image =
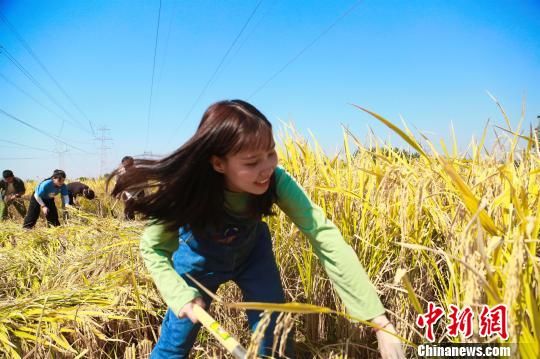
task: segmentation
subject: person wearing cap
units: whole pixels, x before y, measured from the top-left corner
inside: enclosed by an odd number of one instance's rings
[[[57,210],[54,198],[57,194],[61,194],[62,198],[62,208],[69,206],[69,201],[68,190],[65,183],[66,173],[62,170],[54,170],[53,175],[39,184],[36,189],[31,198],[28,212],[24,220],[23,228],[29,229],[34,227],[38,219],[41,211],[45,216],[49,226],[59,226],[60,224]]]
[[[23,181],[19,178],[14,176],[13,172],[10,170],[4,170],[2,174],[2,180],[0,180],[0,220],[5,220],[8,216],[8,208],[11,204],[16,208],[17,212],[24,218],[26,215],[26,208],[21,197],[24,195],[26,189]]]
[[[75,182],[71,182],[67,185],[69,200],[69,205],[78,205],[76,197],[83,195],[86,199],[91,200],[95,198],[95,192],[87,185],[77,181]]]

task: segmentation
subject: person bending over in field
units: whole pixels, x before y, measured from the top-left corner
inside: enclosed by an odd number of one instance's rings
[[[346,243],[338,229],[284,168],[279,166],[270,121],[252,105],[240,100],[216,102],[206,110],[195,134],[171,155],[159,160],[136,160],[130,175],[111,194],[116,195],[122,191],[154,186],[151,194],[130,203],[131,209],[142,213],[150,220],[143,234],[140,245],[142,257],[168,308],[161,327],[161,335],[151,354],[151,358],[187,358],[196,338],[200,325],[193,311],[194,305],[209,307],[211,298],[197,287],[186,275],[190,275],[214,293],[222,283],[232,280],[240,287],[245,301],[283,303],[285,299],[278,268],[273,254],[271,234],[262,216],[271,215],[274,202],[307,237],[349,313],[358,318],[369,320],[392,334],[396,331],[385,314],[385,309],[353,249]],[[379,329],[376,334],[383,358],[404,358],[400,342],[391,334]],[[271,355],[276,314],[274,313],[260,345],[260,355]],[[260,319],[261,311],[247,310],[250,329],[255,330]]]
[[[54,199],[57,194],[61,194],[62,198],[62,207],[64,208],[69,205],[69,199],[67,187],[64,183],[66,176],[65,172],[63,170],[55,169],[51,177],[41,182],[37,187],[31,197],[28,212],[24,220],[23,228],[29,229],[34,227],[38,219],[41,211],[45,215],[48,226],[60,226],[57,208]]]
[[[67,185],[69,200],[69,204],[73,206],[74,205],[80,205],[77,201],[77,196],[84,196],[86,199],[91,200],[95,198],[95,192],[87,185],[77,181],[75,182],[71,182]]]
[[[22,197],[26,191],[24,183],[20,178],[14,176],[13,172],[10,170],[4,170],[2,174],[2,178],[0,181],[0,221],[8,218],[8,208],[11,204],[16,208],[17,212],[24,218],[26,214],[26,208],[22,199]]]
[[[130,176],[133,168],[134,161],[133,157],[129,156],[124,156],[121,161],[121,166],[116,172],[117,177],[115,186],[112,192],[116,194],[115,198],[122,200],[124,203],[124,219],[129,220],[135,220],[135,212],[131,209],[133,201],[134,201],[138,198],[144,197],[145,193],[144,189],[138,190],[125,190],[121,191],[115,190],[121,185],[124,180]]]

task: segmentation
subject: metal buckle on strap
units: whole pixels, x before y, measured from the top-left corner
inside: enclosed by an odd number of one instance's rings
[[[229,227],[224,230],[222,237],[217,239],[217,242],[223,244],[229,244],[235,240],[240,230],[236,227]]]

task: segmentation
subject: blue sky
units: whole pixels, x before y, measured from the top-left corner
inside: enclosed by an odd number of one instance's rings
[[[540,114],[540,1],[433,0],[413,1],[287,1],[283,0],[225,1],[182,1],[162,0],[149,131],[148,114],[160,0],[144,1],[1,1],[0,11],[82,112],[62,93],[20,42],[10,27],[0,17],[0,109],[70,144],[68,148],[40,132],[29,128],[0,112],[0,169],[9,168],[22,178],[44,178],[61,165],[71,178],[97,175],[100,170],[100,145],[90,132],[89,119],[95,128],[107,127],[110,139],[103,171],[110,171],[124,154],[165,154],[175,149],[191,136],[205,108],[214,101],[227,98],[247,99],[260,109],[279,129],[280,120],[294,122],[299,132],[307,136],[311,130],[326,150],[332,154],[342,143],[341,123],[347,125],[359,138],[366,138],[370,126],[378,137],[399,143],[396,137],[372,118],[352,107],[351,103],[366,107],[400,124],[401,115],[410,126],[426,133],[433,141],[448,140],[450,123],[454,125],[460,146],[464,150],[472,135],[479,137],[488,118],[495,124],[505,126],[502,117],[486,90],[500,99],[515,126],[519,121],[523,97],[527,107],[525,123],[536,125],[536,116]],[[196,100],[256,7],[257,9],[200,100]],[[15,59],[45,91],[47,96],[9,59]],[[292,59],[296,59],[254,95],[255,91]],[[321,37],[318,37],[355,4],[354,9]]]

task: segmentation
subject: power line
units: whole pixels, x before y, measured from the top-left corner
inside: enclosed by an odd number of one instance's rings
[[[40,66],[42,69],[56,85],[64,95],[83,117],[87,120],[91,130],[92,134],[95,135],[92,123],[85,113],[81,109],[68,93],[64,89],[56,79],[52,75],[50,72],[40,60],[21,35],[17,32],[15,28],[0,11],[0,18],[5,22],[8,27],[15,35],[28,52]]]
[[[162,1],[160,0],[159,5],[158,18],[156,31],[154,51],[153,61],[152,74],[150,92],[150,96],[148,108],[147,121],[147,131],[146,135],[145,152],[147,150],[149,139],[150,123],[153,92],[155,72],[155,67],[157,50],[159,34],[161,11]]]
[[[61,123],[61,124],[58,134],[59,138],[61,136],[64,128],[65,121],[63,120]]]
[[[206,86],[203,90],[205,92],[209,86],[210,86],[216,81],[218,73],[221,71],[224,64],[230,53],[236,44],[243,34],[249,24],[253,18],[261,4],[262,4],[263,0],[260,0],[255,7],[247,20],[242,28],[227,51],[224,55],[215,71]]]
[[[265,19],[270,12],[271,12],[278,2],[279,1],[274,1],[270,3],[270,4],[267,8],[267,9],[260,18],[258,22],[253,26],[252,27],[250,32],[246,35],[241,43],[236,47],[236,51],[233,53],[229,59],[229,61],[232,61],[256,31],[261,24]]]
[[[36,131],[56,141],[58,141],[65,144],[70,147],[78,150],[82,152],[88,153],[88,152],[78,147],[74,146],[43,130],[37,127],[10,114],[2,109],[0,109],[0,113],[1,113],[10,118]]]
[[[271,76],[261,85],[254,91],[251,94],[248,98],[248,100],[255,96],[259,92],[265,87],[275,78],[284,71],[287,67],[293,63],[304,53],[310,48],[319,40],[325,35],[336,25],[358,7],[363,0],[358,0],[346,11],[340,16],[330,25],[326,28],[313,40],[307,45],[303,48],[294,56],[287,62],[276,72]]]
[[[145,151],[145,152],[141,154],[133,155],[133,157],[138,158],[144,159],[159,158],[163,158],[164,156],[159,154],[155,154],[152,152]]]
[[[62,110],[68,117],[74,121],[73,124],[77,126],[82,130],[90,134],[92,133],[84,128],[79,122],[74,119],[73,115],[66,110],[40,83],[9,53],[6,48],[0,45],[0,53],[3,53],[8,59],[13,64],[37,87],[44,93],[47,98]]]
[[[55,153],[55,151],[53,151],[37,147],[27,145],[8,140],[0,139],[0,142],[8,143],[25,148],[46,152]]]
[[[59,108],[73,121],[72,124],[76,126],[83,131],[88,132],[86,133],[92,134],[83,127],[78,121],[74,119],[73,115],[65,109],[65,107],[60,104],[41,84],[40,82],[36,80],[34,76],[33,77],[27,69],[21,64],[8,52],[6,48],[0,45],[0,53],[3,53],[13,65],[14,65],[37,87],[38,87],[45,96]]]
[[[170,10],[171,15],[165,41],[163,57],[161,63],[159,75],[158,75],[156,87],[159,88],[161,81],[168,53],[169,45],[169,41],[172,28],[177,12],[178,5],[181,3],[175,0],[174,5],[174,6],[171,12]]]
[[[10,157],[0,157],[0,160],[28,160],[43,159],[47,159],[50,157]]]
[[[259,0],[258,2],[239,32],[221,59],[218,65],[192,105],[190,109],[178,126],[172,133],[173,134],[177,132],[182,125],[189,117],[195,108],[198,103],[205,93],[221,68],[225,60],[237,42],[252,19],[263,0]]]
[[[49,107],[44,104],[38,100],[32,95],[24,90],[12,81],[5,76],[4,74],[0,73],[0,77],[1,77],[8,83],[22,93],[31,99],[40,106],[56,117],[58,117],[60,120],[65,121],[64,117],[60,115]]]

